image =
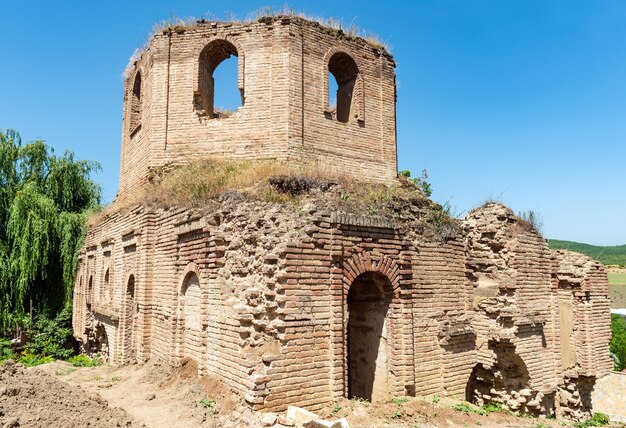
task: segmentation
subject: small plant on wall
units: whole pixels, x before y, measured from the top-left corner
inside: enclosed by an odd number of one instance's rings
[[[430,197],[432,194],[432,187],[429,181],[427,181],[429,177],[428,170],[424,169],[420,177],[411,177],[411,170],[403,170],[399,172],[400,176],[405,178],[410,181],[414,184],[422,191],[425,196]]]

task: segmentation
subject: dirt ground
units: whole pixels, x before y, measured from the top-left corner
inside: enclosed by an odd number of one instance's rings
[[[65,362],[58,361],[29,369],[8,362],[0,366],[0,428],[27,427],[144,427],[148,428],[205,427],[260,427],[263,414],[257,414],[248,409],[242,399],[216,380],[209,378],[198,378],[195,363],[187,362],[176,369],[153,361],[143,365],[117,367],[106,365],[88,368],[76,368]],[[316,413],[329,421],[346,417],[351,427],[530,427],[559,427],[570,424],[552,420],[518,417],[503,413],[492,413],[486,416],[454,410],[450,407],[459,402],[443,398],[410,398],[384,403],[370,403],[344,399]]]

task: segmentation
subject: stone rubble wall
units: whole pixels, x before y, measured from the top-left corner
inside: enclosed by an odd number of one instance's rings
[[[608,283],[606,273],[600,264],[581,254],[549,250],[546,242],[532,226],[514,215],[511,210],[498,204],[488,204],[469,213],[465,221],[469,276],[474,288],[474,325],[476,329],[477,365],[472,380],[476,393],[468,392],[468,398],[480,402],[496,401],[513,410],[535,413],[544,413],[553,409],[560,416],[578,418],[590,413],[590,391],[594,381],[610,372],[612,366],[608,354],[609,324]]]

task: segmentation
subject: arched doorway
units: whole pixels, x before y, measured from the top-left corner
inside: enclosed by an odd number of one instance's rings
[[[198,362],[201,360],[203,339],[203,334],[201,314],[201,291],[198,276],[193,272],[189,272],[185,278],[182,289],[180,315],[183,326],[182,338],[181,355],[184,358],[192,358]]]
[[[348,393],[349,398],[360,398],[372,401],[381,401],[389,398],[389,367],[388,363],[389,349],[388,345],[389,335],[389,308],[392,297],[392,288],[390,280],[383,274],[376,272],[367,272],[358,276],[352,283],[347,297],[348,315],[347,337]]]
[[[124,363],[130,362],[134,359],[136,352],[136,347],[134,335],[135,320],[138,310],[135,300],[135,280],[134,275],[131,274],[128,279],[125,296],[124,313],[124,338],[123,353],[124,357],[123,359]]]

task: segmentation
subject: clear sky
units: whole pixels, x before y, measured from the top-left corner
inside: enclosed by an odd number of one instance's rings
[[[533,210],[543,215],[545,236],[603,245],[626,245],[626,1],[550,0],[484,0],[371,2],[318,0],[314,2],[290,1],[289,7],[313,15],[332,17],[374,33],[389,44],[397,63],[398,100],[397,109],[399,169],[428,170],[437,202],[449,202],[460,215],[488,199],[500,199],[517,211]],[[240,17],[267,5],[280,8],[283,2],[162,0],[142,1],[22,1],[0,1],[3,30],[0,40],[2,63],[0,70],[0,128],[16,128],[25,140],[43,138],[60,153],[68,147],[81,158],[99,160],[104,171],[95,178],[102,184],[107,202],[115,196],[118,181],[122,104],[122,73],[133,51],[145,42],[154,23],[176,16]]]

